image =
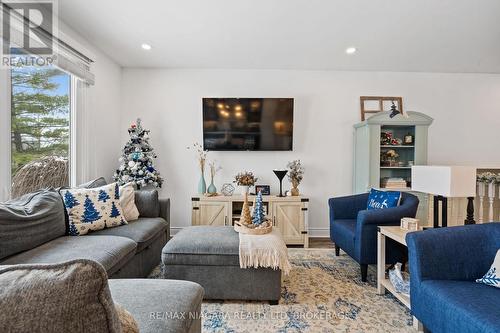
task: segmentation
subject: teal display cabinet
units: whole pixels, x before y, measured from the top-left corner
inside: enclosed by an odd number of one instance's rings
[[[390,111],[380,112],[361,122],[354,125],[354,161],[353,188],[355,193],[362,193],[367,191],[371,188],[406,191],[411,191],[411,165],[427,165],[428,139],[428,127],[434,122],[432,118],[420,112],[408,111],[406,117],[400,114],[390,119]],[[423,225],[427,225],[428,215],[428,195],[412,192],[419,197],[420,203],[417,215]]]

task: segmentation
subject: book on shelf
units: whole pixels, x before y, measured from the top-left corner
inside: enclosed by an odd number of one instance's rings
[[[407,187],[407,183],[405,179],[401,178],[386,177],[381,180],[381,187],[384,188],[405,188]]]

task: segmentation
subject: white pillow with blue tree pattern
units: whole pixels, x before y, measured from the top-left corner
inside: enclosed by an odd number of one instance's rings
[[[90,231],[113,227],[128,224],[123,215],[122,208],[120,202],[119,187],[117,183],[102,186],[102,187],[86,189],[87,188],[78,188],[63,190],[61,192],[69,218],[69,235],[75,236],[87,234]]]
[[[494,261],[491,267],[488,271],[481,279],[477,279],[476,282],[482,283],[499,288],[500,288],[500,249],[499,249],[496,254]]]

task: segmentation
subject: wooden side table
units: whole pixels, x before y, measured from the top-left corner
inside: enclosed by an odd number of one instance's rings
[[[398,293],[390,281],[386,276],[385,269],[386,271],[386,239],[387,237],[396,241],[401,244],[407,246],[405,238],[407,233],[412,232],[407,230],[402,229],[398,226],[378,226],[378,235],[377,239],[378,243],[377,260],[377,287],[379,295],[384,295],[386,290],[392,294],[409,309],[411,310],[410,298],[402,293]],[[413,315],[413,325],[416,330],[423,333],[423,325]]]

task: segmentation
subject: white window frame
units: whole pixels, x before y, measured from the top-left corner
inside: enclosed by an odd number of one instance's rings
[[[11,183],[11,74],[9,69],[0,69],[0,201],[5,201],[10,197]]]
[[[12,97],[11,92],[12,86],[10,69],[0,69],[0,202],[8,200],[10,197],[12,180],[11,167],[12,150],[11,135],[11,115],[12,109],[11,99]],[[78,143],[77,134],[79,131],[77,127],[78,121],[78,100],[77,85],[78,78],[71,73],[65,72],[70,78],[69,105],[70,103],[69,147],[68,151],[69,173],[69,186],[75,186],[78,181],[77,173],[78,173],[77,167],[79,159],[77,155],[78,151],[77,147]]]

